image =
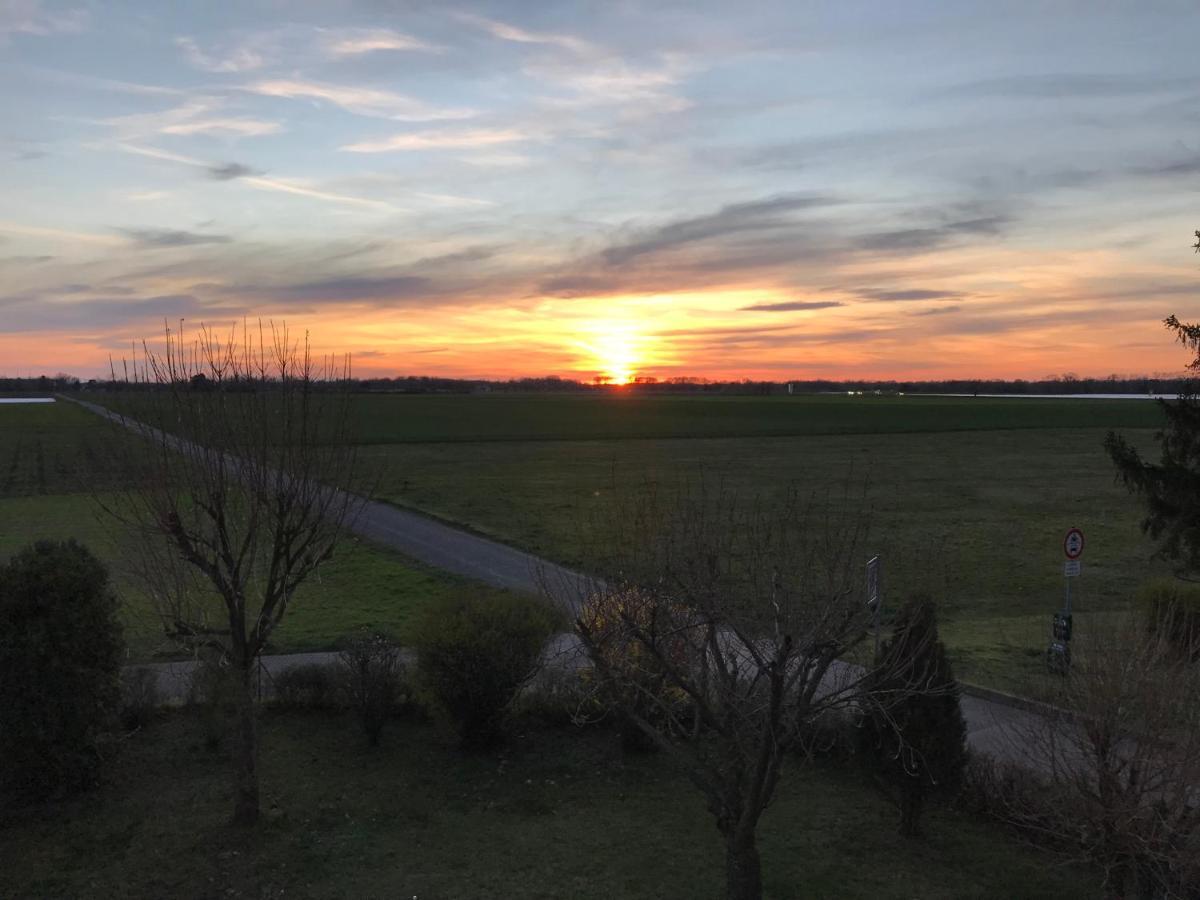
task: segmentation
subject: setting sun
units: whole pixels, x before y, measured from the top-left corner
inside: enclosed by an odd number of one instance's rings
[[[587,351],[600,377],[605,378],[612,384],[621,385],[630,383],[634,378],[640,366],[645,364],[642,349],[647,341],[646,337],[638,332],[633,324],[626,322],[617,323],[605,322],[596,325],[588,338],[579,342],[581,347]]]

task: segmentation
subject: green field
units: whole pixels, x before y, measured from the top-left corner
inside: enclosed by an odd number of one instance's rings
[[[691,438],[912,433],[985,430],[1061,428],[1155,428],[1163,417],[1155,403],[1124,400],[1077,400],[911,396],[798,395],[794,397],[642,396],[617,394],[609,395],[359,395],[356,399],[355,426],[359,441],[366,444],[449,441],[609,440],[641,438]]]
[[[661,756],[622,757],[613,733],[552,729],[527,720],[502,758],[463,755],[433,726],[404,721],[390,724],[382,748],[368,751],[355,722],[339,715],[270,713],[263,716],[261,773],[265,822],[252,833],[228,826],[232,786],[227,758],[204,750],[201,727],[185,713],[176,713],[126,741],[105,785],[76,801],[26,813],[0,807],[0,844],[15,865],[0,865],[0,897],[104,897],[146,898],[281,897],[312,898],[699,898],[716,896],[723,881],[722,843],[698,792]],[[968,898],[1081,900],[1100,895],[1097,875],[1014,841],[991,824],[936,807],[925,815],[926,838],[916,841],[896,835],[896,813],[878,793],[845,772],[818,767],[788,766],[758,830],[767,898]]]
[[[1087,536],[1083,576],[1074,583],[1079,624],[1125,606],[1140,581],[1167,569],[1150,559],[1154,547],[1139,533],[1140,504],[1117,483],[1102,444],[1107,428],[1117,428],[1138,444],[1149,447],[1161,413],[1155,403],[1135,401],[848,397],[733,399],[472,398],[425,398],[431,407],[463,410],[480,410],[479,441],[376,444],[363,449],[387,473],[379,489],[383,497],[566,562],[585,566],[599,553],[587,526],[603,514],[612,491],[695,479],[700,472],[752,497],[793,489],[821,494],[848,480],[865,499],[861,506],[871,523],[870,549],[885,559],[885,588],[893,603],[912,590],[930,590],[942,603],[945,635],[962,678],[1018,690],[1026,678],[1040,672],[1050,615],[1062,602],[1061,539],[1068,527],[1081,527]],[[746,426],[755,436],[640,439],[631,434],[661,408],[687,411],[695,421],[676,420],[679,432],[711,428],[704,416],[755,413]],[[569,401],[576,407],[553,440],[493,440],[505,416],[516,422]],[[368,397],[362,401],[377,424],[374,435],[399,432],[417,397]],[[636,426],[609,440],[567,440],[593,412],[601,420],[623,404]],[[763,436],[775,412],[791,416],[790,409],[811,412],[807,434]]]
[[[913,589],[930,589],[942,602],[945,635],[961,677],[1011,689],[1039,670],[1050,614],[1062,603],[1061,538],[1067,527],[1078,526],[1087,534],[1083,576],[1076,581],[1079,628],[1090,618],[1123,607],[1140,581],[1165,569],[1149,560],[1153,547],[1139,534],[1139,502],[1117,485],[1101,443],[1109,427],[1148,447],[1162,415],[1155,403],[1140,401],[825,396],[813,397],[456,396],[359,395],[355,400],[364,458],[382,472],[378,496],[569,563],[585,565],[599,553],[587,526],[602,514],[613,489],[636,489],[648,480],[669,484],[698,477],[718,478],[748,496],[793,488],[821,493],[847,480],[865,491],[864,513],[871,519],[870,550],[884,556],[886,599],[893,604]],[[35,534],[69,533],[99,539],[109,526],[88,523],[88,499],[77,492],[89,467],[89,441],[113,439],[113,432],[87,412],[62,403],[49,407],[0,407],[0,461],[13,476],[0,495],[0,554]],[[366,548],[334,562],[289,615],[278,641],[284,650],[324,646],[346,630],[342,623],[381,623],[400,628],[433,583],[462,587],[376,549]],[[104,484],[104,467],[92,481]]]
[[[114,452],[134,452],[137,443],[89,412],[68,403],[48,405],[0,405],[0,460],[7,464],[0,482],[0,559],[4,559],[34,540],[76,537],[107,562],[122,602],[122,622],[132,662],[177,654],[179,650],[164,639],[157,616],[139,583],[128,572],[126,547],[134,538],[100,509],[119,480],[118,469],[112,462]],[[442,597],[467,591],[501,592],[427,567],[396,554],[350,537],[343,542],[335,556],[302,586],[284,621],[272,637],[270,653],[328,649],[340,638],[364,627],[385,629],[404,640],[418,610]]]
[[[125,450],[133,443],[102,424],[94,414],[72,404],[58,402],[53,404],[0,405],[0,498],[19,496],[76,493],[112,487],[119,478],[113,466],[114,453],[120,452],[111,445],[116,442]]]

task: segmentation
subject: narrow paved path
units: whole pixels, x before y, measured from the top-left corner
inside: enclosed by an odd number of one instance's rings
[[[425,516],[375,501],[363,500],[359,513],[350,525],[351,531],[427,565],[496,587],[547,595],[571,615],[598,582],[585,575],[504,544],[463,531]],[[963,695],[962,710],[968,726],[968,742],[972,748],[1001,759],[1027,763],[1021,736],[1037,729],[1043,720],[1037,713],[988,696]],[[195,662],[185,661],[145,665],[157,674],[163,697],[179,703],[187,697]],[[335,663],[336,652],[268,656],[261,658],[261,693],[269,696],[273,676],[296,665]],[[556,667],[577,668],[587,664],[577,638],[570,633],[558,635],[547,649],[547,663]],[[127,420],[98,404],[59,395],[64,399],[120,424],[131,426]]]
[[[501,588],[535,594],[547,594],[570,614],[576,612],[594,581],[574,571],[507,545],[458,529],[420,514],[380,502],[362,499],[357,514],[348,524],[350,531],[430,566]],[[137,431],[135,423],[98,404],[59,395],[63,399],[76,404],[104,418]],[[187,446],[189,442],[179,441],[181,446]]]
[[[579,573],[512,547],[453,527],[419,514],[375,501],[365,501],[351,528],[356,533],[428,565],[494,586],[529,593],[547,593],[569,613],[576,613],[594,581]]]

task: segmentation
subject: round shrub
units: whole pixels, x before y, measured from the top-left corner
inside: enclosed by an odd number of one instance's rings
[[[418,624],[415,637],[420,682],[435,706],[445,713],[457,729],[464,749],[487,750],[501,743],[509,708],[523,684],[537,673],[543,647],[558,625],[558,619],[547,604],[518,594],[483,598],[470,596],[448,600],[431,607]]]
[[[105,566],[83,546],[75,542],[38,541],[0,567],[0,784],[6,791],[30,799],[44,799],[77,791],[93,783],[98,773],[102,747],[115,724],[120,705],[121,632],[117,619],[117,604]]]

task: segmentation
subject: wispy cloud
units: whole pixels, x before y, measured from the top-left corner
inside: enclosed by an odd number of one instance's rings
[[[206,171],[208,176],[214,180],[225,181],[252,176],[262,175],[258,171],[244,164],[232,162],[208,166]]]
[[[173,248],[207,244],[222,244],[231,242],[232,238],[227,235],[195,232],[172,229],[137,229],[123,228],[117,230],[139,246],[147,248]]]
[[[963,306],[955,304],[909,312],[910,315],[919,316],[930,316],[954,313],[961,310]]]
[[[911,301],[957,299],[964,296],[963,292],[934,289],[904,289],[894,290],[872,289],[859,289],[854,291],[857,296],[868,300],[888,302],[904,302]]]
[[[475,208],[495,206],[495,202],[483,199],[443,193],[416,192],[414,196],[439,206],[465,208]]]
[[[910,252],[936,249],[952,241],[966,237],[995,236],[1000,234],[1010,220],[1005,216],[996,215],[952,222],[931,227],[901,229],[874,233],[863,236],[858,243],[862,249],[881,252]]]
[[[222,294],[250,297],[278,302],[367,302],[389,304],[419,300],[431,291],[431,282],[424,277],[408,275],[365,277],[356,276],[325,278],[281,284],[265,284],[235,283],[222,288]]]
[[[69,241],[90,244],[111,245],[120,243],[119,239],[113,236],[73,230],[37,226],[8,221],[0,221],[0,235],[6,234],[27,237]]]
[[[247,41],[217,52],[207,52],[201,49],[191,37],[178,37],[175,42],[183,53],[185,59],[193,66],[204,71],[214,73],[240,73],[259,69],[268,64],[269,58],[260,39]]]
[[[553,61],[542,61],[525,65],[523,72],[545,84],[552,91],[540,100],[544,106],[563,108],[618,107],[621,120],[637,119],[687,110],[693,105],[692,101],[678,92],[677,87],[692,68],[692,64],[678,55],[666,54],[658,65],[636,65],[620,59]]]
[[[280,122],[244,116],[233,116],[222,114],[224,103],[213,99],[195,98],[169,109],[148,113],[133,114],[101,120],[101,124],[111,127],[118,137],[125,139],[154,135],[219,135],[237,137],[257,137],[276,133],[282,130]]]
[[[19,66],[20,71],[38,79],[90,91],[103,91],[136,95],[159,96],[180,96],[187,93],[181,89],[160,85],[133,82],[86,75],[29,65]]]
[[[376,29],[356,28],[323,30],[324,36],[323,45],[327,54],[335,58],[360,55],[380,51],[408,51],[439,52],[442,48],[407,34],[388,29]]]
[[[458,157],[459,160],[473,166],[488,168],[517,168],[527,166],[534,162],[533,158],[525,154],[510,152],[496,152],[492,153],[482,152]]]
[[[342,150],[359,153],[372,153],[449,148],[464,148],[483,147],[529,140],[529,135],[515,129],[494,128],[490,129],[456,130],[430,130],[397,135],[380,140],[360,142],[341,146]]]
[[[5,0],[0,5],[0,43],[9,34],[24,34],[38,36],[80,33],[88,27],[90,20],[89,10],[82,8],[49,11],[39,0]]]
[[[383,211],[398,211],[397,207],[385,201],[347,195],[329,191],[293,180],[287,180],[262,176],[246,176],[238,180],[254,187],[281,192],[341,204],[368,208]]]
[[[476,115],[471,109],[433,106],[415,98],[384,89],[347,85],[340,85],[293,78],[263,80],[245,86],[245,90],[264,96],[325,101],[355,114],[404,121],[423,121],[465,119]]]
[[[532,31],[499,21],[470,13],[461,12],[456,14],[456,18],[465,23],[481,29],[499,39],[512,42],[530,44],[553,45],[581,54],[597,53],[597,47],[589,42],[575,36]]]
[[[259,189],[286,193],[346,205],[368,208],[383,211],[397,211],[396,207],[384,201],[338,193],[293,180],[248,174],[231,180]],[[127,143],[117,143],[110,146],[119,151],[178,164],[202,170],[211,178],[214,167],[219,169],[220,165],[153,147],[149,147]]]
[[[167,294],[139,297],[115,297],[107,295],[66,300],[39,294],[31,297],[0,297],[0,306],[4,311],[6,330],[21,332],[61,330],[78,336],[80,328],[120,328],[132,322],[152,323],[181,318],[240,316],[246,312],[244,307],[204,301],[191,294]]]
[[[838,202],[824,195],[781,195],[760,200],[728,205],[711,214],[677,221],[644,231],[629,240],[608,248],[603,253],[604,260],[610,265],[621,265],[637,257],[657,253],[684,245],[738,233],[772,230],[791,223],[793,213],[833,204]]]
[[[280,123],[253,119],[246,117],[219,117],[178,123],[163,128],[160,133],[178,135],[211,134],[220,134],[247,137],[263,136],[279,132],[281,128]]]
[[[840,301],[787,301],[775,303],[761,303],[740,307],[740,311],[784,312],[791,311],[810,311],[840,307],[846,305]]]

